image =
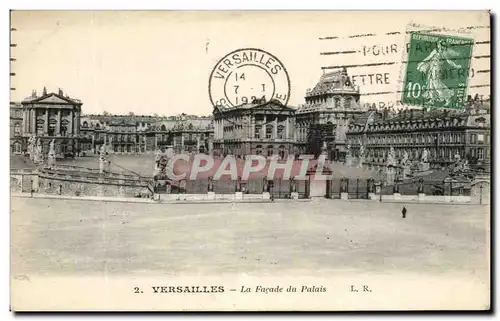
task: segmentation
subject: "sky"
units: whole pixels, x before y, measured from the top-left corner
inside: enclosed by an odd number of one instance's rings
[[[468,89],[470,94],[489,95],[490,74],[489,17],[487,12],[442,12],[438,11],[420,12],[366,12],[362,11],[324,12],[309,11],[305,12],[206,12],[140,11],[15,11],[11,13],[12,42],[18,45],[11,49],[11,56],[17,60],[11,64],[11,72],[16,73],[11,86],[17,89],[12,92],[11,101],[19,101],[29,96],[35,88],[40,95],[44,85],[50,93],[62,88],[65,94],[82,100],[84,113],[143,114],[176,115],[180,113],[207,115],[212,113],[208,90],[210,73],[220,59],[231,51],[242,48],[260,48],[276,56],[287,69],[291,84],[291,94],[288,104],[293,107],[303,103],[306,90],[314,86],[323,73],[322,66],[331,68],[346,65],[347,70],[360,88],[361,104],[394,105],[400,100],[401,76],[404,72],[406,31],[412,22],[425,28],[432,27],[445,28],[444,34],[463,34],[455,30],[461,28],[479,44],[475,45],[471,64],[474,74],[469,80],[469,86],[481,86]]]

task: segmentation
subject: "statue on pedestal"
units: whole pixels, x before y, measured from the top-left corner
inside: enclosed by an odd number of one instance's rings
[[[154,160],[155,164],[154,171],[154,175],[156,175],[158,173],[160,164],[161,157],[161,153],[160,149],[157,149],[155,153],[155,158]]]
[[[393,147],[391,145],[387,158],[387,167],[392,166],[393,168],[396,164],[395,157],[395,151]]]
[[[49,146],[48,161],[48,167],[51,167],[56,165],[55,145],[55,139],[52,139]]]
[[[33,134],[29,137],[28,142],[28,153],[31,160],[34,161],[36,149],[36,136]]]
[[[406,166],[404,165],[408,165],[409,156],[407,151],[405,150],[403,153],[403,157],[401,163],[401,165]]]
[[[420,169],[421,171],[425,171],[429,170],[428,153],[428,151],[425,147],[422,153],[420,165]]]
[[[347,145],[347,150],[346,154],[345,161],[346,166],[351,167],[352,165],[352,156],[351,145]]]
[[[103,144],[100,149],[99,165],[99,169],[101,174],[106,170],[106,162],[105,158],[106,152],[106,146]]]
[[[407,151],[405,150],[403,153],[403,157],[401,163],[401,164],[403,167],[403,171],[402,175],[403,175],[402,179],[405,179],[410,175],[411,171],[410,165],[409,162],[409,156]]]
[[[35,149],[35,153],[34,162],[37,163],[42,163],[43,161],[43,151],[41,141],[40,137],[39,139],[38,137]]]
[[[365,148],[363,144],[360,145],[358,160],[358,167],[362,167],[365,160]]]

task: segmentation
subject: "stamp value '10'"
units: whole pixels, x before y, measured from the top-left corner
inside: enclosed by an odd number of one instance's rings
[[[402,100],[404,104],[434,108],[460,108],[464,103],[467,93],[468,72],[470,65],[474,40],[467,38],[418,32],[411,32],[407,66],[405,72],[402,93]]]

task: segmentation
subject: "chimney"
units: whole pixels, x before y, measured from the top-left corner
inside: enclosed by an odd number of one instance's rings
[[[37,98],[36,90],[32,90],[32,98]]]
[[[383,120],[386,120],[388,117],[388,109],[386,108],[384,108],[383,113]]]
[[[60,88],[59,87],[58,94],[61,96],[63,96],[63,90]]]
[[[47,91],[45,86],[44,85],[43,92],[43,96],[47,95]]]

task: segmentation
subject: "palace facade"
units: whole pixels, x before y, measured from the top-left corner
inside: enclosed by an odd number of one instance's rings
[[[346,69],[344,69],[323,74],[313,89],[306,92],[305,100],[305,104],[299,107],[295,114],[295,136],[297,149],[299,153],[315,153],[310,148],[315,142],[310,140],[318,136],[312,135],[311,131],[315,131],[317,127],[332,128],[332,132],[324,137],[329,159],[336,160],[344,159],[346,152],[346,134],[350,119],[367,111],[360,104],[360,97],[359,88],[355,88],[350,81]]]
[[[283,159],[296,153],[295,146],[294,129],[295,125],[294,118],[295,109],[290,107],[284,106],[279,102],[274,100],[268,101],[260,100],[256,100],[251,103],[238,106],[233,108],[217,109],[214,112],[214,154],[223,156],[231,154],[241,157],[251,154],[269,157],[277,155]]]
[[[50,141],[55,139],[55,152],[58,157],[75,154],[79,148],[80,130],[80,118],[82,102],[63,93],[62,89],[59,89],[58,93],[48,93],[44,87],[41,97],[37,95],[36,91],[33,91],[31,96],[25,99],[21,103],[21,114],[22,118],[21,125],[21,149],[26,150],[29,137],[35,134],[41,141],[43,153],[48,154]],[[15,103],[13,109],[16,114],[19,108]],[[14,132],[16,132],[16,126],[19,122],[14,122]],[[14,149],[18,148],[18,143],[12,148]]]
[[[317,154],[326,148],[330,159],[343,160],[348,151],[355,157],[359,156],[360,145],[364,145],[366,165],[385,166],[389,150],[393,146],[399,161],[406,150],[411,160],[418,161],[424,149],[428,149],[430,166],[435,167],[444,166],[453,162],[456,156],[469,159],[469,163],[489,163],[491,158],[490,145],[491,140],[489,107],[470,98],[463,110],[401,109],[397,112],[372,108],[368,110],[361,108],[359,91],[350,84],[345,70],[323,74],[315,87],[306,94],[306,104],[297,108],[283,105],[277,101],[258,100],[234,108],[216,109],[212,116],[194,116],[184,114],[166,117],[139,115],[81,115],[82,101],[64,94],[61,89],[56,93],[49,93],[44,89],[40,97],[35,92],[20,103],[10,103],[10,140],[12,153],[22,153],[27,151],[28,138],[33,134],[41,138],[44,153],[48,153],[50,140],[55,139],[57,157],[68,157],[85,154],[98,154],[104,144],[109,153],[131,154],[150,153],[172,147],[176,153],[197,152],[224,156],[230,154],[242,157],[249,154],[259,154],[267,157],[278,155],[282,158],[303,153]]]
[[[401,109],[396,113],[391,113],[386,109],[382,111],[373,109],[368,111],[351,122],[347,136],[347,143],[350,147],[354,157],[359,157],[360,145],[365,147],[364,164],[376,166],[385,166],[390,148],[394,148],[399,163],[404,153],[408,153],[410,161],[419,162],[425,148],[428,152],[428,159],[431,168],[439,168],[455,162],[456,155],[460,155],[460,159],[467,159],[470,164],[489,164],[491,156],[490,151],[490,116],[489,107],[479,104],[470,103],[467,107],[461,110],[441,109],[430,110],[426,109]]]

